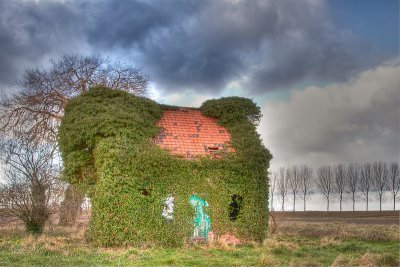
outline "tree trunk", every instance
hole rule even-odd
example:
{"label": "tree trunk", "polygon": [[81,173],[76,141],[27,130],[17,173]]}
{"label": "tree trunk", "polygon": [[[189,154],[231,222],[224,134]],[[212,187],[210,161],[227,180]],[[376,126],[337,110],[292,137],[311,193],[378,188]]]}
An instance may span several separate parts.
{"label": "tree trunk", "polygon": [[368,193],[367,192],[366,199],[366,210],[368,211],[369,197]]}
{"label": "tree trunk", "polygon": [[294,198],[293,207],[293,211],[295,211],[296,195],[294,193]]}
{"label": "tree trunk", "polygon": [[66,190],[64,201],[62,203],[60,211],[60,216],[59,225],[64,226],[71,226],[75,225],[76,220],[82,203],[83,201],[83,195],[78,189],[75,185],[70,184]]}
{"label": "tree trunk", "polygon": [[395,204],[396,196],[397,195],[393,194],[393,209],[395,212]]}
{"label": "tree trunk", "polygon": [[36,181],[32,183],[31,190],[31,198],[32,204],[30,214],[23,218],[22,219],[24,222],[27,231],[34,234],[42,234],[44,226],[49,217],[48,211],[46,205],[46,187],[39,182]]}
{"label": "tree trunk", "polygon": [[382,195],[379,195],[380,207],[380,211],[382,211],[381,205],[382,203],[381,204],[382,199]]}
{"label": "tree trunk", "polygon": [[327,199],[327,211],[329,211],[329,204],[330,200],[329,202],[329,196]]}
{"label": "tree trunk", "polygon": [[304,196],[304,211],[306,211],[306,196]]}

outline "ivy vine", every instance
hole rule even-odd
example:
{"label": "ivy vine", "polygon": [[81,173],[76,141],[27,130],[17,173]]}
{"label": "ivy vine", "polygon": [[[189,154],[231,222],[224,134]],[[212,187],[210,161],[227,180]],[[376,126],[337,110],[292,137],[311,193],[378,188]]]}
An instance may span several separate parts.
{"label": "ivy vine", "polygon": [[[192,233],[194,212],[188,201],[190,195],[197,194],[209,203],[208,212],[210,216],[212,230],[217,235],[229,233],[243,240],[261,241],[265,236],[268,225],[268,192],[267,173],[272,155],[263,145],[255,128],[261,117],[260,109],[250,99],[235,97],[208,100],[199,108],[203,114],[214,118],[230,132],[235,153],[229,153],[219,160],[204,156],[196,160],[187,160],[171,155],[154,144],[153,139],[160,131],[156,124],[162,116],[163,110],[175,108],[168,106],[162,106],[149,99],[102,87],[94,87],[86,93],[71,100],[67,105],[59,133],[59,142],[64,164],[63,178],[70,183],[78,184],[92,199],[92,212],[87,236],[95,243],[102,246],[123,245],[137,245],[181,246]],[[164,206],[163,201],[172,193],[174,197],[174,209],[173,220],[168,222],[162,215]],[[241,195],[240,211],[234,221],[230,219],[230,206],[233,195]]]}

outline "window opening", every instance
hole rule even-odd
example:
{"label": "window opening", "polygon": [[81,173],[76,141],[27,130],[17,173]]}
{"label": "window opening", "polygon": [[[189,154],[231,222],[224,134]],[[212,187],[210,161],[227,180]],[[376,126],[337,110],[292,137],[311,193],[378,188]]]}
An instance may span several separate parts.
{"label": "window opening", "polygon": [[242,204],[242,196],[235,194],[231,196],[232,202],[230,203],[229,210],[229,217],[231,221],[236,221],[238,216],[239,215]]}
{"label": "window opening", "polygon": [[173,218],[174,208],[174,198],[173,194],[170,194],[169,196],[164,199],[163,203],[164,207],[163,208],[162,215],[166,220],[168,222],[172,222]]}
{"label": "window opening", "polygon": [[145,181],[142,185],[140,189],[139,187],[139,191],[140,191],[142,195],[146,196],[150,196],[151,194],[152,188],[151,184],[147,181]]}
{"label": "window opening", "polygon": [[149,188],[140,188],[142,189],[138,189],[141,191],[142,195],[147,196],[149,196],[151,193],[151,189]]}

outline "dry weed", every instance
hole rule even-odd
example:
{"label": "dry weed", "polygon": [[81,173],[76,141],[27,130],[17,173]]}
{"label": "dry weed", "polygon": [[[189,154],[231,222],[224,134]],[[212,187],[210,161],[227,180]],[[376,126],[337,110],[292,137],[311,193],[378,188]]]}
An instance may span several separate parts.
{"label": "dry weed", "polygon": [[263,266],[275,266],[279,265],[279,260],[270,254],[268,253],[263,253],[260,260],[260,265]]}
{"label": "dry weed", "polygon": [[265,249],[261,256],[260,261],[262,266],[271,266],[280,265],[279,263],[279,259],[280,255],[290,253],[300,248],[299,247],[296,243],[286,241],[278,240],[274,238],[269,238],[264,241],[263,245]]}
{"label": "dry weed", "polygon": [[226,251],[230,251],[234,249],[235,245],[229,244],[225,239],[221,239],[219,238],[215,240],[214,241],[213,243],[208,245],[209,248],[214,248]]}
{"label": "dry weed", "polygon": [[327,236],[320,238],[320,245],[323,247],[331,245],[337,245],[343,242],[340,242],[342,241],[335,239],[337,238],[331,237],[325,237]]}
{"label": "dry weed", "polygon": [[339,254],[334,261],[331,266],[333,267],[350,266],[359,266],[358,262],[354,259],[349,257],[342,254]]}
{"label": "dry weed", "polygon": [[296,244],[292,242],[278,240],[276,239],[268,238],[270,239],[266,239],[263,244],[264,246],[267,250],[271,248],[283,248],[287,250],[295,250],[299,248],[300,247]]}
{"label": "dry weed", "polygon": [[397,259],[394,255],[388,254],[382,254],[366,252],[359,260],[359,265],[362,266],[399,266],[400,264],[400,260],[397,256]]}

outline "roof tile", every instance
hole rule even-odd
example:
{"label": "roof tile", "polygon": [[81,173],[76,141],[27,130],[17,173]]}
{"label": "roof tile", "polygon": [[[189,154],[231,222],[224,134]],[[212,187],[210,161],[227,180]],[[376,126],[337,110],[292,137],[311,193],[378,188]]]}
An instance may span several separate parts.
{"label": "roof tile", "polygon": [[202,115],[200,111],[191,109],[185,109],[184,108],[177,110],[168,110],[164,111],[163,116],[159,121],[157,125],[163,129],[157,137],[155,137],[154,142],[162,148],[168,150],[170,154],[180,155],[188,159],[198,156],[214,155],[215,149],[211,154],[207,148],[212,147],[216,147],[220,150],[224,150],[225,147],[228,152],[234,152],[234,149],[230,145],[230,134],[225,128],[217,124],[217,120],[203,115]]}

